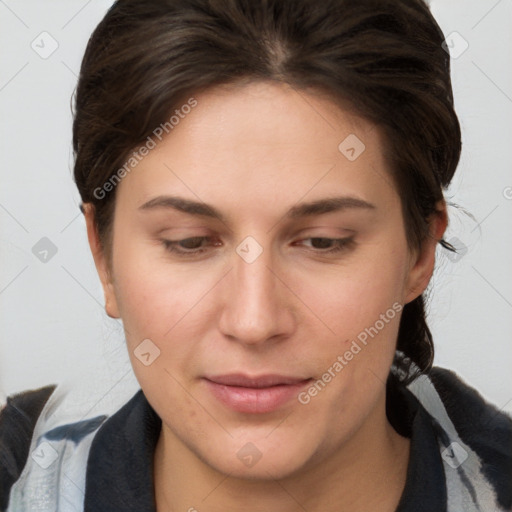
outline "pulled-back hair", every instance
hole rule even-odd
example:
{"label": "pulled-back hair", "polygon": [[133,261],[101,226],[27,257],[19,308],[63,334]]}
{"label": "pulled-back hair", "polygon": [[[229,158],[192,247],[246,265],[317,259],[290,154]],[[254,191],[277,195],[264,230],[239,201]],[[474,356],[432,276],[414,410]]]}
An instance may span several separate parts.
{"label": "pulled-back hair", "polygon": [[[96,226],[105,251],[109,255],[116,188],[101,194],[96,193],[122,168],[130,154],[190,96],[213,86],[263,80],[284,82],[299,90],[314,90],[323,93],[378,126],[386,142],[385,156],[401,199],[407,238],[411,249],[418,249],[428,235],[428,222],[452,177],[459,161],[461,146],[460,126],[453,106],[449,56],[442,47],[444,36],[424,0],[117,0],[90,37],[82,64],[75,99],[73,138],[75,157],[74,176],[83,202],[94,205]],[[396,349],[407,357],[396,360],[405,371],[404,383],[431,369],[433,358],[433,340],[426,322],[424,298],[420,296],[403,308]]]}

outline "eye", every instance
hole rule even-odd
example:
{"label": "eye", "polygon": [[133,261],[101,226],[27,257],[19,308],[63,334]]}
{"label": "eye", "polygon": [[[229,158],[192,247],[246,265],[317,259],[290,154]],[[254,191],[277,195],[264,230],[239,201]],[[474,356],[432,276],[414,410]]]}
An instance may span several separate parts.
{"label": "eye", "polygon": [[[167,251],[181,257],[192,257],[203,254],[208,251],[209,246],[219,246],[223,244],[212,237],[204,236],[197,236],[179,240],[160,240]],[[308,241],[311,243],[306,245],[312,252],[320,254],[333,254],[342,252],[347,250],[355,243],[352,237],[340,239],[336,239],[324,237],[311,237],[301,240],[295,244]]]}
{"label": "eye", "polygon": [[[212,241],[212,237],[200,236],[192,237],[180,240],[162,240],[162,242],[167,251],[181,256],[181,255],[185,256],[189,255],[191,256],[204,253],[207,249],[203,244],[204,241]],[[213,242],[212,245],[220,245],[220,243]]]}
{"label": "eye", "polygon": [[316,252],[322,254],[329,253],[338,253],[346,250],[352,246],[354,242],[353,238],[351,237],[341,239],[337,239],[322,237],[310,237],[301,241],[311,241],[310,247]]}

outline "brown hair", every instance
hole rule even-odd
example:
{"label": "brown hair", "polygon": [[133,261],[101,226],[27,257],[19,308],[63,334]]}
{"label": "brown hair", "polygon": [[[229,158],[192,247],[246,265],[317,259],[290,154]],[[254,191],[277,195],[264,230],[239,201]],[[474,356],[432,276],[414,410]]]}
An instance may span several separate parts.
{"label": "brown hair", "polygon": [[[379,127],[387,142],[387,157],[401,198],[407,236],[411,248],[418,248],[428,234],[428,221],[457,167],[461,149],[460,126],[453,107],[449,56],[442,47],[444,36],[423,0],[117,0],[90,37],[82,64],[76,93],[73,138],[75,157],[74,176],[83,202],[95,206],[95,220],[103,247],[109,253],[116,187],[107,194],[97,193],[125,163],[131,152],[145,141],[187,97],[209,87],[242,81],[271,80],[285,82],[297,89],[311,89],[326,93],[335,101],[350,104],[354,111]],[[424,297],[420,296],[404,307],[398,335],[396,360],[405,371],[405,383],[430,369],[433,361],[433,340],[425,318]]]}

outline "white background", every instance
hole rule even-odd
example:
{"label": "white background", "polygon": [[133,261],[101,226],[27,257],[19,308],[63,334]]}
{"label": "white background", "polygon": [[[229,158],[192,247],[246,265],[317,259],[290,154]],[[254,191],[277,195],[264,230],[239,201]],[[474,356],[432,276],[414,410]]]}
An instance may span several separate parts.
{"label": "white background", "polygon": [[[129,397],[136,386],[124,344],[122,325],[106,316],[103,307],[103,296],[87,243],[84,220],[78,209],[79,197],[72,179],[71,122],[71,100],[87,39],[110,5],[111,0],[0,0],[0,339],[0,400],[15,392],[76,378],[102,385],[107,393],[116,386]],[[431,288],[429,314],[436,346],[436,364],[453,369],[500,408],[512,412],[512,82],[512,0],[433,0],[431,7],[452,48],[452,73],[456,105],[463,131],[463,156],[447,198],[470,212],[475,220],[456,208],[450,208],[450,229],[447,238],[457,237],[467,250],[458,261],[452,261],[440,250],[438,266]],[[57,247],[56,255],[44,264],[31,252],[34,245],[45,236]],[[53,43],[59,46],[48,58],[42,58],[30,45],[42,53],[51,51]]]}

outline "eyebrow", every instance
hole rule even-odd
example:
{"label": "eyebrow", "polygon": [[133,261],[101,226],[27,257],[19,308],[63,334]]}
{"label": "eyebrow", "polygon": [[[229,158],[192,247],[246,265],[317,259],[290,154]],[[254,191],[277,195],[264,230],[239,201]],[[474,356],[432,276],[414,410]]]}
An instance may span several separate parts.
{"label": "eyebrow", "polygon": [[[295,219],[313,216],[351,209],[374,210],[376,209],[375,205],[361,199],[350,196],[340,196],[329,198],[321,199],[296,205],[289,209],[284,218]],[[146,211],[158,209],[173,209],[191,215],[216,218],[224,223],[227,223],[224,215],[216,208],[203,202],[199,202],[176,196],[158,196],[139,206],[139,210]]]}

